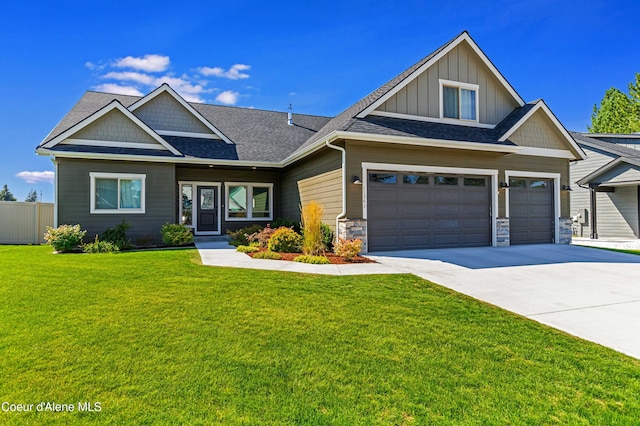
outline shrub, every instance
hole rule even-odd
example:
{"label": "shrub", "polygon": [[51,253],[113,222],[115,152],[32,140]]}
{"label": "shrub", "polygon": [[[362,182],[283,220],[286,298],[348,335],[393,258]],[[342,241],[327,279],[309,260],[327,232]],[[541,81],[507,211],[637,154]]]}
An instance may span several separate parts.
{"label": "shrub", "polygon": [[227,235],[228,233],[230,239],[229,243],[234,246],[249,245],[248,236],[262,230],[263,226],[256,224],[234,231],[227,230]]}
{"label": "shrub", "polygon": [[327,257],[323,256],[301,255],[294,258],[294,261],[303,263],[312,264],[329,264],[331,263]]}
{"label": "shrub", "polygon": [[252,257],[255,259],[262,259],[277,260],[281,260],[282,256],[278,253],[270,251],[262,251],[257,253]]}
{"label": "shrub", "polygon": [[95,240],[95,241],[88,243],[83,245],[83,251],[86,253],[109,253],[118,252],[119,248],[114,244],[110,242],[106,241],[99,241],[97,234]]}
{"label": "shrub", "polygon": [[261,250],[257,247],[253,246],[239,245],[236,249],[237,252],[246,253],[251,253],[258,252]]}
{"label": "shrub", "polygon": [[343,258],[347,261],[351,260],[358,255],[361,249],[362,243],[360,239],[345,240],[339,237],[334,249],[335,254]]}
{"label": "shrub", "polygon": [[282,227],[275,230],[269,241],[268,248],[270,251],[281,252],[294,253],[300,250],[302,239],[300,235],[290,228]]}
{"label": "shrub", "polygon": [[112,243],[117,246],[119,250],[123,250],[131,248],[132,246],[131,242],[127,239],[126,235],[126,231],[132,226],[123,219],[121,223],[117,225],[113,228],[108,228],[104,233],[100,235],[100,241],[106,241]]}
{"label": "shrub", "polygon": [[56,228],[48,227],[46,229],[47,231],[44,236],[46,242],[53,247],[55,251],[64,252],[69,252],[76,248],[81,244],[86,232],[86,231],[81,230],[79,223],[75,225],[62,225]]}
{"label": "shrub", "polygon": [[268,247],[269,240],[275,230],[268,224],[264,229],[247,236],[248,241],[253,245],[253,243],[256,243],[258,247],[264,248]]}
{"label": "shrub", "polygon": [[327,250],[331,251],[333,250],[334,234],[334,233],[329,226],[323,223],[321,225],[322,240]]}
{"label": "shrub", "polygon": [[182,246],[193,242],[193,236],[192,232],[190,228],[183,224],[175,224],[167,223],[162,226],[161,230],[162,238],[163,243],[170,246]]}
{"label": "shrub", "polygon": [[273,229],[278,229],[276,228],[284,227],[291,228],[298,233],[302,232],[301,231],[301,227],[300,222],[293,220],[278,218],[270,223],[270,227]]}
{"label": "shrub", "polygon": [[324,210],[323,205],[315,201],[310,201],[307,205],[303,207],[301,212],[303,228],[303,239],[302,250],[304,254],[315,256],[323,252],[325,249],[321,227],[321,221]]}

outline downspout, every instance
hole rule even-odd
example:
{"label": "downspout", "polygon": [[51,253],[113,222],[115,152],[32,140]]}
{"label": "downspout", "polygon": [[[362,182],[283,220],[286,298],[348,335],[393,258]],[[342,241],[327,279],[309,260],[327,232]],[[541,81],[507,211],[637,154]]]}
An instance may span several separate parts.
{"label": "downspout", "polygon": [[342,173],[342,210],[336,217],[336,225],[335,232],[336,238],[338,237],[339,225],[339,221],[346,216],[346,193],[347,189],[346,172],[346,152],[345,148],[331,144],[328,138],[325,143],[327,147],[337,150],[341,151],[342,161],[342,165],[341,169]]}

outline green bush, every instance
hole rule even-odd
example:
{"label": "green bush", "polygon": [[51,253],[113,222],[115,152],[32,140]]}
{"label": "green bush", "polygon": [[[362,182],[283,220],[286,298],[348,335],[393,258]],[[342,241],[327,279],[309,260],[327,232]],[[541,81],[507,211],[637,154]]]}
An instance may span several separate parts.
{"label": "green bush", "polygon": [[322,223],[321,226],[322,239],[325,246],[327,250],[331,251],[333,250],[334,240],[334,233],[329,226],[329,225]]}
{"label": "green bush", "polygon": [[282,256],[278,253],[270,251],[262,251],[257,253],[252,257],[255,259],[264,259],[277,260],[281,260]]}
{"label": "green bush", "polygon": [[181,246],[189,244],[193,242],[193,236],[192,232],[190,228],[183,224],[175,224],[167,223],[162,226],[161,230],[162,238],[163,243],[169,246]]}
{"label": "green bush", "polygon": [[236,249],[237,252],[247,253],[251,253],[258,252],[261,250],[257,247],[253,246],[239,245]]}
{"label": "green bush", "polygon": [[312,264],[329,264],[331,263],[327,257],[323,256],[301,255],[294,258],[294,261],[303,263]]}
{"label": "green bush", "polygon": [[303,238],[291,228],[281,227],[275,230],[269,241],[268,248],[270,251],[292,253],[299,252]]}
{"label": "green bush", "polygon": [[108,228],[105,232],[100,235],[100,240],[109,242],[117,246],[119,250],[125,250],[131,248],[132,246],[131,242],[127,239],[126,235],[126,231],[132,226],[123,219],[121,223],[117,225],[113,228]]}
{"label": "green bush", "polygon": [[106,241],[99,241],[97,234],[94,242],[87,243],[82,246],[85,253],[109,253],[118,252],[119,248],[114,244],[110,242]]}
{"label": "green bush", "polygon": [[295,232],[300,233],[301,233],[301,226],[300,222],[293,220],[278,218],[270,223],[270,228],[275,229],[282,227],[292,228]]}
{"label": "green bush", "polygon": [[264,228],[261,225],[255,224],[235,231],[227,230],[227,235],[228,233],[230,239],[229,243],[234,246],[238,246],[243,245],[247,246],[249,243],[248,236],[258,232]]}
{"label": "green bush", "polygon": [[75,225],[62,225],[56,228],[48,227],[46,229],[47,231],[44,236],[46,242],[53,247],[55,251],[64,252],[68,252],[73,250],[81,244],[86,232],[86,231],[81,230],[79,223]]}
{"label": "green bush", "polygon": [[343,258],[347,261],[351,260],[358,255],[361,249],[362,243],[360,239],[345,240],[341,238],[339,238],[334,248],[335,254]]}

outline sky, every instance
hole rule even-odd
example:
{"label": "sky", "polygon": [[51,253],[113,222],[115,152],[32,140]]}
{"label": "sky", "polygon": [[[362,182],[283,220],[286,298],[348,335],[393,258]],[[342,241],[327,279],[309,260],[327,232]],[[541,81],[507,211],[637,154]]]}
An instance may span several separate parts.
{"label": "sky", "polygon": [[0,187],[6,184],[20,202],[32,188],[47,202],[53,202],[53,164],[49,158],[35,155],[35,148],[88,89],[142,95],[166,81],[188,101],[283,111],[292,103],[294,113],[334,116],[466,29],[470,35],[526,102],[542,98],[568,130],[587,131],[593,108],[611,86],[625,91],[640,68],[640,50],[636,23],[637,1],[556,1],[552,0],[506,1],[314,1],[278,2],[250,0],[182,2],[154,1],[26,1],[4,3],[0,24]]}

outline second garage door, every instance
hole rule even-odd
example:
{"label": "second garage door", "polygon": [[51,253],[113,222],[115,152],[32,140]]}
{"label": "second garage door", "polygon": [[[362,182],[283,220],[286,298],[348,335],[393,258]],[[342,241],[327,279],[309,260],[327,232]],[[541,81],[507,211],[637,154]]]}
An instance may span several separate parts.
{"label": "second garage door", "polygon": [[510,245],[552,243],[554,239],[555,228],[553,202],[553,179],[539,179],[511,178],[509,182],[509,203],[510,241]]}
{"label": "second garage door", "polygon": [[367,222],[369,251],[433,248],[486,246],[491,244],[491,207],[490,178],[486,176],[476,176],[437,174],[426,174],[371,171],[368,177],[367,200]]}

